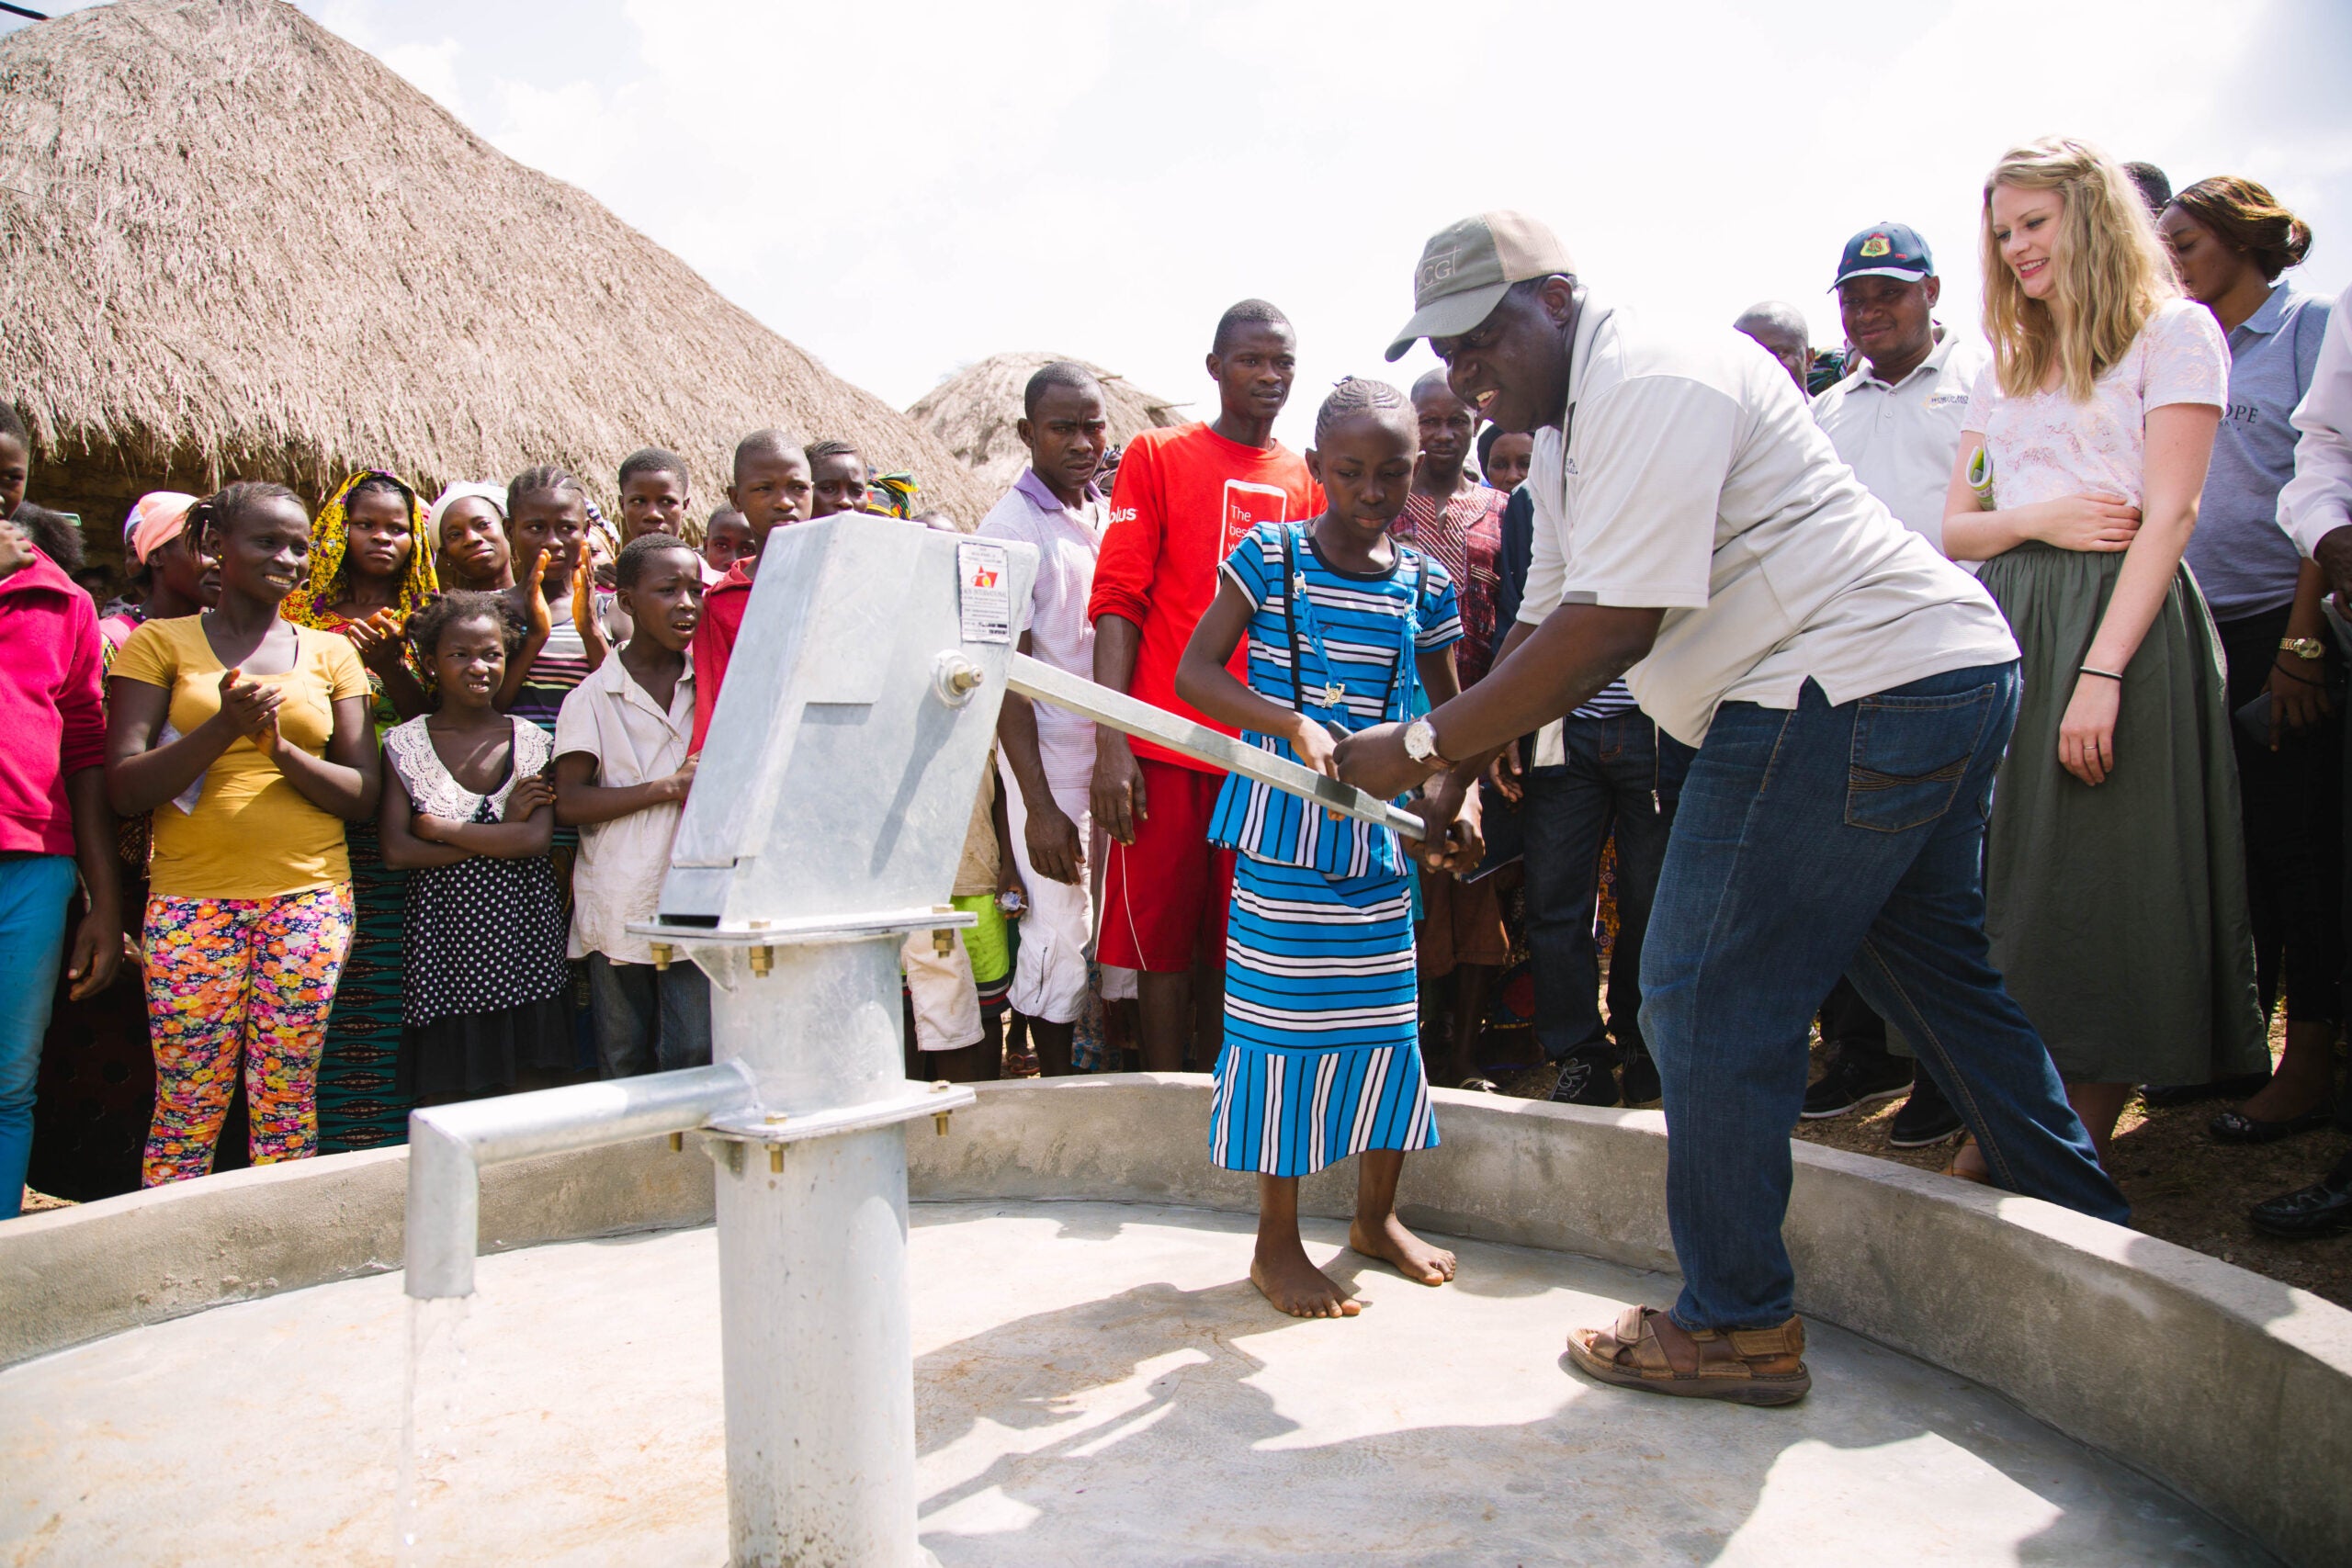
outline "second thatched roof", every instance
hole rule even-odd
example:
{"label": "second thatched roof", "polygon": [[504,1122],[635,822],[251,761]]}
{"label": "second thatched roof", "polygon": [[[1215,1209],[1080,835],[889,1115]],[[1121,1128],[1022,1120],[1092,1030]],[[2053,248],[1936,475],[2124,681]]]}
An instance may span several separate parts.
{"label": "second thatched roof", "polygon": [[[1017,479],[1028,458],[1013,427],[1023,412],[1023,395],[1030,376],[1047,363],[1074,356],[1043,353],[1008,353],[989,356],[958,371],[910,408],[907,416],[946,446],[978,477],[985,492],[999,497]],[[1102,381],[1112,445],[1122,446],[1143,430],[1188,423],[1181,406],[1147,392],[1107,369],[1079,359]]]}
{"label": "second thatched roof", "polygon": [[617,460],[639,445],[667,446],[689,459],[701,501],[718,501],[733,441],[762,424],[853,439],[877,468],[913,469],[931,501],[970,526],[991,497],[945,447],[726,300],[689,266],[578,189],[506,158],[382,63],[277,0],[123,0],[17,30],[0,42],[0,393],[25,412],[36,442],[35,500],[79,468],[88,487],[118,469],[124,482],[199,488],[229,477],[279,478],[315,498],[355,466],[387,466],[430,488],[455,478],[504,478],[533,463],[561,462],[609,500]]}

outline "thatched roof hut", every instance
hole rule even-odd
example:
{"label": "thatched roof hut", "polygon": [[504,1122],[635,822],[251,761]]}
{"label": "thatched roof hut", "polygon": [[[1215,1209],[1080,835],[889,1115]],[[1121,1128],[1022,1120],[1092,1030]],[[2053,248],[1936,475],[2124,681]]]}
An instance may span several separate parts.
{"label": "thatched roof hut", "polygon": [[0,394],[24,412],[37,446],[32,500],[84,512],[100,546],[134,496],[150,488],[203,491],[228,478],[277,478],[315,500],[353,467],[386,466],[429,488],[456,478],[504,478],[536,462],[566,464],[608,503],[619,458],[643,444],[672,447],[693,466],[698,504],[721,501],[727,458],[740,434],[764,424],[854,440],[877,467],[913,469],[932,502],[971,525],[992,498],[944,448],[885,403],[840,379],[722,297],[689,267],[578,189],[508,159],[390,69],[278,0],[123,0],[17,30],[0,44]]}
{"label": "thatched roof hut", "polygon": [[[1044,353],[1009,353],[989,356],[958,371],[910,408],[908,417],[943,443],[978,477],[985,493],[1000,497],[1018,478],[1028,458],[1013,427],[1023,412],[1023,394],[1030,376],[1046,363],[1073,356]],[[1182,406],[1142,390],[1114,373],[1080,359],[1102,381],[1112,445],[1122,446],[1143,430],[1188,423]]]}

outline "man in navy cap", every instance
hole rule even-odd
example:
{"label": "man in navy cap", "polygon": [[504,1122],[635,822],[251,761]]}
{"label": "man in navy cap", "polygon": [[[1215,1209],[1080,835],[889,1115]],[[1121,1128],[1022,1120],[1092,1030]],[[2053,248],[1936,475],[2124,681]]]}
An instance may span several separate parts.
{"label": "man in navy cap", "polygon": [[1489,677],[1419,719],[1359,731],[1337,750],[1341,778],[1384,797],[1422,784],[1437,796],[1471,786],[1503,745],[1581,705],[1618,675],[1665,731],[1699,749],[1681,791],[1643,955],[1643,1026],[1661,1076],[1668,1126],[1667,1209],[1685,1285],[1670,1313],[1641,1306],[1569,1338],[1570,1358],[1599,1381],[1652,1392],[1771,1405],[1801,1399],[1811,1384],[1781,1227],[1792,1181],[1788,1134],[1806,1092],[1808,1022],[1840,972],[1911,1039],[1964,1111],[1998,1185],[2120,1223],[2129,1208],[2098,1165],[2042,1043],[1988,962],[1980,871],[1985,805],[2019,702],[2019,656],[2004,617],[1982,587],[1895,521],[1843,465],[1784,371],[1728,332],[1672,336],[1588,293],[1556,237],[1523,214],[1492,211],[1433,235],[1416,275],[1416,307],[1389,356],[1427,336],[1458,394],[1503,428],[1533,434],[1534,553],[1519,617]]}
{"label": "man in navy cap", "polygon": [[[1948,330],[1933,319],[1941,287],[1928,243],[1908,225],[1885,221],[1859,231],[1846,243],[1832,286],[1853,360],[1849,374],[1813,400],[1812,412],[1845,462],[1899,522],[1940,548],[1946,493],[1974,381],[1989,362],[1989,353],[1974,337]],[[1830,1051],[1824,1076],[1808,1090],[1803,1114],[1809,1120],[1838,1117],[1872,1101],[1910,1095],[1887,1131],[1891,1145],[1905,1148],[1925,1147],[1959,1132],[1962,1120],[1928,1077],[1888,1051],[1885,1024],[1842,978],[1822,1008],[1822,1035]]]}

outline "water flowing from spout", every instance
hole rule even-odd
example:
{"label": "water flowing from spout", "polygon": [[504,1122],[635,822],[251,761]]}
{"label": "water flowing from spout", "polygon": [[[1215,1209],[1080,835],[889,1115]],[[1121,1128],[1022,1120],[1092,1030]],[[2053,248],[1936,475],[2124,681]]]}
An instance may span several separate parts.
{"label": "water flowing from spout", "polygon": [[459,1398],[465,1382],[466,1356],[463,1333],[471,1297],[461,1296],[427,1300],[408,1298],[408,1339],[397,1491],[395,1500],[395,1561],[400,1568],[420,1568],[440,1553],[428,1553],[424,1515],[428,1495],[446,1491],[454,1474]]}

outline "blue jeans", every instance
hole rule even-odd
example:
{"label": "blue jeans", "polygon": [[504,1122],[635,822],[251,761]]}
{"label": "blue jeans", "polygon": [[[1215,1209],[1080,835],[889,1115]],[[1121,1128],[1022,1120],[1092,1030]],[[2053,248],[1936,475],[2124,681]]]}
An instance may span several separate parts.
{"label": "blue jeans", "polygon": [[649,964],[614,964],[599,953],[587,956],[590,988],[590,1019],[596,1050],[598,1077],[607,1079],[711,1064],[713,1048],[707,978],[698,965],[680,961],[661,971]]}
{"label": "blue jeans", "polygon": [[77,886],[74,863],[69,856],[32,855],[0,860],[0,1219],[17,1217],[20,1210],[32,1143],[35,1094],[43,1040],[50,1019],[61,964],[69,902]]}
{"label": "blue jeans", "polygon": [[1996,1185],[2121,1224],[2129,1207],[2099,1166],[2041,1040],[1988,963],[1980,853],[1993,781],[2016,716],[2021,680],[2012,663],[1950,671],[1836,707],[1808,681],[1794,712],[1735,702],[1721,707],[1682,790],[1644,957],[1644,1027],[1661,1074],[1668,1137],[1668,1201],[1672,1235],[1686,1282],[1672,1315],[1687,1329],[1773,1326],[1792,1314],[1793,1273],[1780,1235],[1792,1179],[1789,1139],[1806,1089],[1808,1022],[1840,973],[1907,1040],[1977,1139]]}
{"label": "blue jeans", "polygon": [[1629,1051],[1641,1047],[1641,953],[1678,796],[1692,754],[1637,710],[1606,719],[1567,719],[1564,722],[1565,764],[1527,769],[1519,813],[1534,994],[1533,1033],[1550,1061],[1602,1051],[1609,1043],[1598,1004],[1599,983],[1594,929],[1600,853],[1613,829],[1618,848],[1616,891],[1620,921],[1609,981],[1609,1011],[1617,1046]]}

